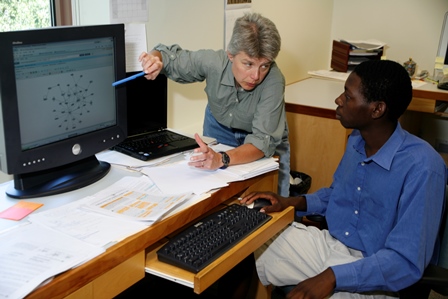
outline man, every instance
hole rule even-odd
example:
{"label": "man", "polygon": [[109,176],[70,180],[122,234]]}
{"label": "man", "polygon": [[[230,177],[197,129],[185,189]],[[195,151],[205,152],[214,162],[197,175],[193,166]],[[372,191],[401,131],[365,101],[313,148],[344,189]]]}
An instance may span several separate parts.
{"label": "man", "polygon": [[247,163],[276,154],[280,156],[279,193],[285,196],[289,195],[289,166],[290,156],[284,97],[285,80],[275,61],[279,51],[281,42],[280,36],[273,22],[257,13],[251,13],[237,19],[227,51],[221,50],[209,50],[187,51],[177,45],[167,46],[159,44],[149,53],[142,53],[139,58],[147,79],[155,79],[160,72],[176,82],[187,83],[206,81],[205,91],[208,98],[203,127],[203,135],[216,138],[218,142],[235,147],[231,150],[218,153],[209,148],[196,134],[195,138],[199,145],[197,150],[201,155],[193,156],[189,164],[202,169],[213,170],[237,164]]}
{"label": "man", "polygon": [[332,185],[328,188],[323,188],[312,194],[295,197],[283,197],[272,193],[262,192],[252,193],[242,199],[242,204],[249,204],[258,198],[268,198],[272,204],[263,209],[268,213],[282,210],[288,206],[294,206],[296,211],[303,211],[307,214],[321,214],[326,216],[329,230],[321,230],[298,223],[293,223],[255,253],[257,272],[263,285],[273,284],[277,286],[295,285],[286,298],[383,298],[396,297],[396,292],[419,280],[426,266],[438,258],[437,234],[444,206],[446,181],[446,166],[440,155],[426,142],[404,131],[397,120],[404,113],[412,98],[412,85],[408,74],[400,64],[390,61],[371,60],[358,65],[346,80],[344,91],[335,101],[337,105],[336,116],[345,128],[352,128],[344,155],[335,173]]}

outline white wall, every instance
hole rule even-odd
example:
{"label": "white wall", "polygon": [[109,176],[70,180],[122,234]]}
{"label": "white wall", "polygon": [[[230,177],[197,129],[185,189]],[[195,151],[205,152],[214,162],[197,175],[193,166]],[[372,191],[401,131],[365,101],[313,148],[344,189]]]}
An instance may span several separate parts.
{"label": "white wall", "polygon": [[264,0],[252,0],[252,5],[253,11],[260,13],[272,20],[276,25],[280,33],[282,40],[282,46],[278,57],[277,62],[285,77],[287,85],[307,77],[310,70],[325,69],[329,67],[331,40],[331,24],[333,8],[333,1],[325,0],[284,0],[280,1]]}
{"label": "white wall", "polygon": [[[149,20],[147,24],[147,34],[148,50],[160,42],[168,45],[176,43],[186,49],[195,50],[204,48],[217,49],[222,48],[224,36],[224,2],[215,0],[191,0],[187,1],[181,0],[149,0]],[[168,85],[168,126],[192,134],[196,132],[202,134],[202,127],[204,111],[207,101],[207,99],[204,91],[205,83],[185,84],[180,84],[169,80]]]}
{"label": "white wall", "polygon": [[432,75],[444,16],[448,9],[448,0],[429,0],[425,1],[415,0],[341,0],[335,0],[334,4],[332,28],[332,39],[367,39],[371,38],[380,40],[386,43],[385,53],[388,59],[403,63],[411,57],[417,64],[418,70],[427,69]]}
{"label": "white wall", "polygon": [[[285,76],[287,84],[306,78],[308,70],[330,69],[331,45],[333,39],[377,39],[387,43],[385,53],[388,59],[404,62],[411,56],[417,63],[417,67],[432,71],[444,15],[448,10],[448,0],[374,0],[252,0],[252,9],[275,21],[282,38],[282,47],[277,62]],[[149,13],[147,25],[148,50],[159,42],[170,44],[177,43],[185,48],[193,50],[203,48],[219,49],[223,47],[224,33],[224,0],[149,0]],[[206,102],[203,83],[184,85],[170,82],[168,86],[169,90],[169,103],[168,126],[189,133],[202,132],[203,113]],[[78,6],[81,24],[109,23],[109,0],[73,0]]]}

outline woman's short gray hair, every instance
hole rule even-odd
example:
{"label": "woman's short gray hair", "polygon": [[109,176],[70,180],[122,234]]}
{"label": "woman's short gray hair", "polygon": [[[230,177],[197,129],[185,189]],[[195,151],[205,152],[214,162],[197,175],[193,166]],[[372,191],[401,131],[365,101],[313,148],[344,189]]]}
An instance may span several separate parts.
{"label": "woman's short gray hair", "polygon": [[231,55],[235,55],[242,51],[252,58],[265,58],[270,61],[274,61],[280,51],[281,41],[280,35],[274,23],[273,22],[257,13],[250,13],[236,19],[231,39],[228,45],[228,51]]}

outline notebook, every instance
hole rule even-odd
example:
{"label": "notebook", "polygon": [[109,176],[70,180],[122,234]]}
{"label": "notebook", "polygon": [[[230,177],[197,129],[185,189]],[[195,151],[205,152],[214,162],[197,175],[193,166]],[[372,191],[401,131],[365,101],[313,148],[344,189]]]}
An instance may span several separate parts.
{"label": "notebook", "polygon": [[[181,134],[172,131],[167,128],[167,79],[165,75],[160,75],[154,80],[148,80],[143,77],[139,77],[133,80],[126,82],[127,101],[128,137],[122,142],[112,148],[112,149],[141,160],[145,161],[197,148],[198,146],[194,138]],[[135,74],[138,72],[126,73],[127,77]]]}

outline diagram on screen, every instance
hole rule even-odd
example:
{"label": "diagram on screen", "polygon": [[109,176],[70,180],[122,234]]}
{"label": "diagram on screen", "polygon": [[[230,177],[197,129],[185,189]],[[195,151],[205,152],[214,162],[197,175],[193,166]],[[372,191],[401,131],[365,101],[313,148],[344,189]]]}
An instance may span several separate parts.
{"label": "diagram on screen", "polygon": [[[67,130],[65,131],[77,129],[83,122],[83,118],[90,113],[90,108],[93,104],[93,92],[91,92],[92,88],[93,80],[86,80],[81,74],[77,77],[73,73],[67,81],[69,82],[60,83],[48,87],[47,92],[43,97],[43,101],[49,101],[53,102],[55,107],[52,112],[54,115],[54,120],[58,123],[58,127]],[[62,79],[59,76],[58,79]]]}

